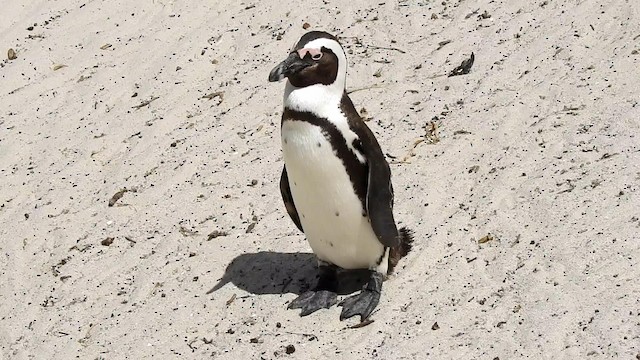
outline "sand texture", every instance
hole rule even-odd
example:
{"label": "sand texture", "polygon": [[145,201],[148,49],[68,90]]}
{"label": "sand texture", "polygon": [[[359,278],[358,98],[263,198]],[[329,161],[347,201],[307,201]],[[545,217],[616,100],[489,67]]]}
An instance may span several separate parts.
{"label": "sand texture", "polygon": [[[148,359],[636,359],[640,354],[640,13],[636,0],[436,1],[169,1],[24,0],[3,2],[0,35],[0,359]],[[352,99],[385,150],[393,172],[396,221],[415,230],[415,247],[384,285],[381,301],[370,325],[354,329],[357,319],[340,322],[337,307],[302,318],[286,304],[315,282],[315,260],[304,237],[286,215],[278,185],[282,164],[279,127],[284,83],[267,83],[268,74],[307,29],[339,34],[349,60],[347,86]],[[446,76],[473,52],[475,60],[469,74]]]}

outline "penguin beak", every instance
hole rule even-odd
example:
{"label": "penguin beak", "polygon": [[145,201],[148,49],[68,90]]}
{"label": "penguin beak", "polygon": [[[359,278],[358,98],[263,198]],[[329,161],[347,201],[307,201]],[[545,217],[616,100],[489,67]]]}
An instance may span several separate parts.
{"label": "penguin beak", "polygon": [[269,82],[276,82],[281,80],[284,78],[297,73],[307,67],[313,63],[300,58],[298,52],[293,52],[283,61],[271,70],[269,77]]}

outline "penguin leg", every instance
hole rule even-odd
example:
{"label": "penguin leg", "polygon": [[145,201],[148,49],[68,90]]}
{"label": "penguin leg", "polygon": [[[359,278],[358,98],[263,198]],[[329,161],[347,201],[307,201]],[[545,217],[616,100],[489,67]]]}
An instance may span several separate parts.
{"label": "penguin leg", "polygon": [[288,305],[288,309],[301,309],[300,316],[305,316],[311,314],[316,311],[323,308],[327,309],[337,303],[337,278],[336,267],[333,265],[319,261],[319,280],[314,290],[308,291],[301,294]]}
{"label": "penguin leg", "polygon": [[371,314],[378,304],[380,299],[384,274],[372,269],[370,278],[367,284],[365,285],[360,293],[349,297],[340,302],[337,306],[342,306],[342,311],[340,317],[341,321],[352,317],[356,315],[360,315],[362,321],[366,320]]}

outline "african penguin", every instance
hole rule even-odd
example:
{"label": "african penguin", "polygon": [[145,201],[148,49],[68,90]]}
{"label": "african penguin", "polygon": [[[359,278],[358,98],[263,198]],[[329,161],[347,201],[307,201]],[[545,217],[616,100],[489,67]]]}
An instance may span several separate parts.
{"label": "african penguin", "polygon": [[302,36],[286,58],[269,73],[269,82],[275,82],[287,78],[284,96],[284,108],[281,123],[281,137],[284,165],[280,182],[281,192],[286,209],[294,223],[305,235],[318,260],[320,278],[314,290],[303,293],[289,304],[289,308],[301,309],[301,317],[323,308],[329,308],[337,302],[337,267],[344,269],[370,269],[370,279],[361,292],[342,301],[341,321],[359,314],[362,321],[368,318],[379,302],[383,279],[410,249],[412,238],[411,232],[405,228],[398,230],[393,217],[393,193],[390,168],[374,135],[359,115],[345,89],[347,66],[346,55],[341,45],[335,37],[325,32],[311,31]]}

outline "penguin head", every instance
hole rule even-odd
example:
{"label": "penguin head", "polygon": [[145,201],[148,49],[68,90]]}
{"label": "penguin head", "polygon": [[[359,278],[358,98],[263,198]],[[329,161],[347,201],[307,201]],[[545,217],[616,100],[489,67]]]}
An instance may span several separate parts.
{"label": "penguin head", "polygon": [[[287,78],[287,86],[285,92],[285,97],[296,91],[298,96],[305,94],[304,98],[330,100],[335,98],[340,99],[345,91],[347,63],[345,52],[336,38],[328,33],[320,31],[311,31],[302,36],[300,40],[294,46],[286,59],[273,68],[269,75],[269,82],[275,82]],[[294,99],[290,99],[295,103],[301,102]],[[307,110],[305,105],[299,110]]]}

